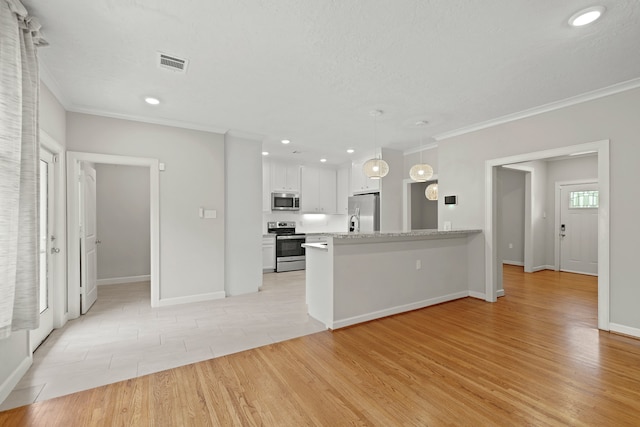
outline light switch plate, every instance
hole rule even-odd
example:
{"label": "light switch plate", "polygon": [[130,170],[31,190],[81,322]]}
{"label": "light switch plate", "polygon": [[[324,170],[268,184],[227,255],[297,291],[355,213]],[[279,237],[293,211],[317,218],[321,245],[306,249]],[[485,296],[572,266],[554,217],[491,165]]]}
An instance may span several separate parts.
{"label": "light switch plate", "polygon": [[205,209],[204,212],[204,218],[206,219],[210,219],[217,218],[217,211],[215,210],[209,209]]}

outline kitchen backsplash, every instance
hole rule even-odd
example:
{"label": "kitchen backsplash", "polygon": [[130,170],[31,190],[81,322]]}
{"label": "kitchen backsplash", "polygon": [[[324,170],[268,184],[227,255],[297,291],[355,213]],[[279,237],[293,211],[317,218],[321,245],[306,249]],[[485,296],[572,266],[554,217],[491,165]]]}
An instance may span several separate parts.
{"label": "kitchen backsplash", "polygon": [[295,230],[300,233],[320,233],[347,232],[347,215],[304,214],[289,212],[283,212],[281,213],[263,213],[263,234],[267,233],[267,222],[274,221],[295,221],[297,225]]}

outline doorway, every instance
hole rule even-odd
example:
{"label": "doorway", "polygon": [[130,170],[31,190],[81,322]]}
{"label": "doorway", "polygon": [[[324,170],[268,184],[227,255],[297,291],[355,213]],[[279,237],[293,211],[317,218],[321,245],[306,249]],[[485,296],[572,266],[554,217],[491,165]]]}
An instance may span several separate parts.
{"label": "doorway", "polygon": [[435,173],[430,180],[422,183],[407,179],[403,179],[403,214],[402,219],[404,232],[420,229],[438,229],[438,200],[427,200],[425,190],[429,185],[438,183],[438,177]]}
{"label": "doorway", "polygon": [[82,253],[81,240],[81,201],[80,180],[83,163],[129,166],[141,166],[149,169],[149,227],[151,299],[150,303],[152,307],[157,307],[159,303],[160,291],[159,268],[159,163],[157,159],[75,152],[67,152],[67,204],[68,261],[68,295],[69,317],[76,318],[80,316],[81,308],[80,302],[83,290],[81,286],[81,270],[78,265]]}
{"label": "doorway", "polygon": [[485,174],[487,206],[485,212],[485,233],[487,248],[485,255],[485,285],[485,301],[496,302],[498,290],[502,288],[502,277],[501,261],[499,254],[497,200],[497,168],[503,165],[546,159],[582,152],[592,152],[598,154],[597,162],[599,186],[598,227],[598,252],[597,256],[599,272],[598,279],[598,329],[609,330],[609,302],[610,298],[609,281],[609,140],[595,142],[530,153],[504,158],[485,161]]}
{"label": "doorway", "polygon": [[411,184],[411,230],[426,229],[438,229],[438,203],[437,199],[431,200],[426,197],[426,190],[429,185],[433,184],[437,184],[437,180],[431,180],[424,182],[415,182]]}

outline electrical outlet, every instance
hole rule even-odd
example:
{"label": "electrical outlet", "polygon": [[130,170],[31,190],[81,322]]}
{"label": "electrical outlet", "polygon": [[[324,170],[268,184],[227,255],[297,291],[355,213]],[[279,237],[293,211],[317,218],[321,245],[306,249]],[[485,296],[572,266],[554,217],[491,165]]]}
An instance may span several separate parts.
{"label": "electrical outlet", "polygon": [[508,246],[510,250],[511,249],[513,248],[513,244],[511,243],[510,242]]}
{"label": "electrical outlet", "polygon": [[421,268],[421,260],[416,260],[416,270],[420,270]]}

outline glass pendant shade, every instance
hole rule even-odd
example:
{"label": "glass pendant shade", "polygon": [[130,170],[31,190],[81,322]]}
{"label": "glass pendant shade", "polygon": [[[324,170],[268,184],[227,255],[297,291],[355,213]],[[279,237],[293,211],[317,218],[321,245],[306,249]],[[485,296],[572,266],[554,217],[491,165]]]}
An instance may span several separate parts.
{"label": "glass pendant shade", "polygon": [[432,184],[428,185],[425,190],[425,195],[428,200],[438,200],[438,186],[437,182]]}
{"label": "glass pendant shade", "polygon": [[389,166],[384,160],[376,158],[365,161],[363,167],[363,171],[368,178],[375,179],[379,179],[387,175],[389,171]]}
{"label": "glass pendant shade", "polygon": [[433,170],[430,165],[421,163],[422,164],[417,164],[412,167],[409,172],[411,179],[417,182],[425,182],[430,179],[433,175]]}

